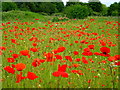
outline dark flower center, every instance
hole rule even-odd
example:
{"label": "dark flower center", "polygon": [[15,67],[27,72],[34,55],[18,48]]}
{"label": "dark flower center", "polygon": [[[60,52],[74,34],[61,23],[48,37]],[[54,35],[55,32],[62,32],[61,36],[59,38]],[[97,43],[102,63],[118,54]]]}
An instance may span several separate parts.
{"label": "dark flower center", "polygon": [[108,54],[105,52],[103,52],[103,54]]}

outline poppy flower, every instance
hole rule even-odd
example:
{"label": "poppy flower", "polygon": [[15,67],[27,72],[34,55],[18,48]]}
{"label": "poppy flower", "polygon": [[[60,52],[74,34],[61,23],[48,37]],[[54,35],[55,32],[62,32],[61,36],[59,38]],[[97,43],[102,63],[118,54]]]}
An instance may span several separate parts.
{"label": "poppy flower", "polygon": [[54,54],[52,53],[44,53],[45,58],[46,56],[46,61],[48,62],[52,62],[56,60],[54,57]]}
{"label": "poppy flower", "polygon": [[115,62],[115,65],[120,66],[120,60],[119,62]]}
{"label": "poppy flower", "polygon": [[89,51],[90,52],[84,52],[81,54],[85,56],[89,56],[93,55],[93,53]]}
{"label": "poppy flower", "polygon": [[114,58],[115,56],[116,60],[120,60],[120,55],[115,55]]}
{"label": "poppy flower", "polygon": [[32,43],[33,46],[37,46],[37,43]]}
{"label": "poppy flower", "polygon": [[80,53],[77,51],[72,52],[75,54],[73,55],[78,55]]}
{"label": "poppy flower", "polygon": [[15,60],[14,58],[7,58],[8,62],[12,63],[16,61]]}
{"label": "poppy flower", "polygon": [[74,60],[78,62],[82,59],[78,58],[76,59]]}
{"label": "poppy flower", "polygon": [[78,41],[73,41],[76,43],[78,43]]}
{"label": "poppy flower", "polygon": [[22,63],[19,63],[15,65],[15,68],[19,71],[21,71],[26,68],[26,65]]}
{"label": "poppy flower", "polygon": [[58,67],[58,71],[52,73],[53,76],[58,77],[60,76],[68,78],[68,73],[65,72],[67,67],[66,63],[65,65],[60,66],[59,64]]}
{"label": "poppy flower", "polygon": [[29,49],[33,52],[37,52],[38,50],[38,48],[31,48]]}
{"label": "poppy flower", "polygon": [[15,82],[18,83],[23,79],[26,79],[28,77],[22,77],[22,72],[19,73],[21,74],[17,74],[16,77],[17,81]]}
{"label": "poppy flower", "polygon": [[12,44],[13,43],[16,43],[16,39],[11,39]]}
{"label": "poppy flower", "polygon": [[101,47],[100,50],[102,53],[99,55],[103,56],[108,57],[111,56],[107,53],[110,53],[110,49],[106,47]]}
{"label": "poppy flower", "polygon": [[65,58],[71,62],[72,62],[72,57],[70,56],[65,56]]}
{"label": "poppy flower", "polygon": [[40,65],[40,64],[45,62],[45,60],[43,59],[39,59],[38,58],[34,59],[34,61],[32,62],[32,66],[36,67]]}
{"label": "poppy flower", "polygon": [[3,54],[1,50],[0,51],[0,55],[2,55]]}
{"label": "poppy flower", "polygon": [[62,56],[60,55],[55,55],[56,59],[58,59],[62,60]]}
{"label": "poppy flower", "polygon": [[29,59],[30,57],[29,50],[24,50],[20,51],[20,54],[24,56],[28,56]]}
{"label": "poppy flower", "polygon": [[59,52],[63,52],[66,48],[64,47],[60,47],[56,50]]}
{"label": "poppy flower", "polygon": [[37,76],[36,75],[36,74],[32,72],[28,72],[27,77],[28,79],[33,80],[37,78],[39,77]]}
{"label": "poppy flower", "polygon": [[116,60],[117,59],[113,56],[109,56],[111,57],[108,57],[108,61],[111,61],[112,62]]}
{"label": "poppy flower", "polygon": [[13,59],[14,58],[18,58],[20,56],[17,54],[12,54]]}
{"label": "poppy flower", "polygon": [[7,49],[3,46],[0,46],[1,51],[2,50],[6,50]]}
{"label": "poppy flower", "polygon": [[15,72],[14,68],[9,67],[11,66],[6,66],[5,68],[4,66],[4,70],[5,70],[9,73],[10,73],[14,74]]}
{"label": "poppy flower", "polygon": [[100,53],[96,52],[94,52],[94,55],[100,55]]}
{"label": "poppy flower", "polygon": [[71,70],[72,73],[78,73],[78,70]]}
{"label": "poppy flower", "polygon": [[29,55],[29,50],[23,50],[19,52],[21,53],[20,54],[24,55],[25,56]]}
{"label": "poppy flower", "polygon": [[95,46],[93,45],[88,45],[88,48],[93,49],[94,49]]}
{"label": "poppy flower", "polygon": [[82,61],[84,64],[88,64],[88,62],[85,57],[82,57]]}

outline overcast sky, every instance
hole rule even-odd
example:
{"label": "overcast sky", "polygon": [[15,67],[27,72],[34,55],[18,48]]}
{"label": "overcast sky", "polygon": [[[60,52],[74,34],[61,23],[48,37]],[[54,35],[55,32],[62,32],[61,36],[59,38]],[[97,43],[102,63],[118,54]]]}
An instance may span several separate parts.
{"label": "overcast sky", "polygon": [[[109,6],[115,2],[119,2],[120,0],[98,0],[102,3],[107,5],[105,6]],[[90,0],[80,0],[78,1],[84,2],[88,2]],[[66,4],[66,1],[70,1],[68,0],[61,0],[65,3],[63,4]]]}

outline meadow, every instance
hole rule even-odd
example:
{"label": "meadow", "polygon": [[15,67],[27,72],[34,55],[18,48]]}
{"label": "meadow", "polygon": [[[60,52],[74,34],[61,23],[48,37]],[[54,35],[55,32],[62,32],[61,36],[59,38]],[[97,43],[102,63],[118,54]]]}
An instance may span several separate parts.
{"label": "meadow", "polygon": [[53,22],[49,20],[43,21],[43,17],[39,18],[33,17],[32,19],[28,20],[22,16],[22,19],[18,17],[18,18],[14,17],[14,19],[3,20],[3,23],[1,23],[2,28],[0,28],[0,32],[2,36],[2,44],[0,47],[0,54],[2,57],[2,78],[1,80],[3,88],[118,88],[119,80],[119,73],[118,71],[120,63],[119,44],[120,40],[119,39],[120,34],[119,28],[120,22],[118,22],[118,18],[112,17],[89,17],[85,19],[69,19],[65,21]]}

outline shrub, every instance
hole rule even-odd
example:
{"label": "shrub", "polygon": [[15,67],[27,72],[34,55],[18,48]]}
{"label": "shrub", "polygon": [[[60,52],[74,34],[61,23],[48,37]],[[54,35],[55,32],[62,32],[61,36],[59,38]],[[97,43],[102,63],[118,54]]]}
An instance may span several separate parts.
{"label": "shrub", "polygon": [[83,19],[89,15],[89,10],[87,6],[75,5],[71,6],[66,7],[66,8],[64,12],[65,13],[67,17],[72,19],[75,18],[79,19]]}

